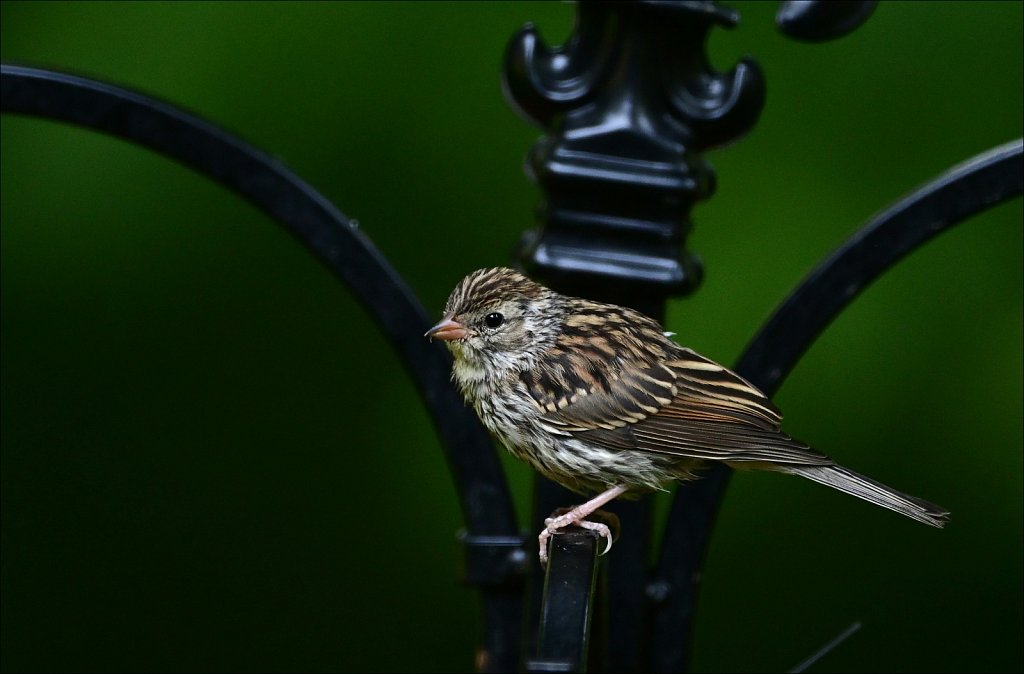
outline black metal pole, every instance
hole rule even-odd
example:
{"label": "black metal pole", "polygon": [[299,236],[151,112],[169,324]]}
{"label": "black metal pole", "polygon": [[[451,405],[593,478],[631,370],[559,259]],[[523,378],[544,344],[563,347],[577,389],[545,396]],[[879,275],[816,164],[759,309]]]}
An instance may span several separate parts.
{"label": "black metal pole", "polygon": [[[712,71],[705,53],[706,36],[713,26],[732,27],[739,18],[734,12],[711,3],[637,2],[579,2],[575,30],[565,45],[555,48],[545,45],[530,25],[512,39],[506,54],[504,86],[509,99],[524,116],[549,132],[532,147],[526,170],[544,191],[537,226],[521,240],[520,257],[530,274],[562,292],[633,307],[663,321],[666,298],[692,292],[701,280],[700,262],[685,247],[692,205],[714,192],[714,175],[701,156],[704,150],[739,136],[755,123],[765,99],[761,75],[754,62],[746,59],[726,74]],[[607,663],[591,663],[598,671],[640,671],[646,667],[645,641],[648,617],[646,591],[653,515],[649,498],[638,502],[614,501],[607,509],[619,517],[622,532],[608,565]],[[536,479],[531,531],[539,531],[553,509],[577,502],[579,498],[543,478]],[[532,583],[531,634],[550,634],[552,617],[560,609],[546,604],[536,610],[542,593],[539,568],[535,568]],[[547,579],[562,572],[552,559]]]}

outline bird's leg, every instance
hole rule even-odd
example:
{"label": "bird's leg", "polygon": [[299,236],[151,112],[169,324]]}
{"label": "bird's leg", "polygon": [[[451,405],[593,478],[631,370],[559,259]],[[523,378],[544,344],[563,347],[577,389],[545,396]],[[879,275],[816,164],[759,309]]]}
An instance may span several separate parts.
{"label": "bird's leg", "polygon": [[607,525],[596,522],[590,522],[584,519],[610,501],[626,492],[628,487],[621,485],[617,485],[610,488],[588,501],[575,507],[561,515],[545,519],[545,528],[538,537],[540,563],[546,566],[547,558],[547,544],[550,537],[555,531],[570,525],[576,525],[589,530],[595,531],[607,540],[605,549],[601,554],[606,554],[612,547],[612,534]]}

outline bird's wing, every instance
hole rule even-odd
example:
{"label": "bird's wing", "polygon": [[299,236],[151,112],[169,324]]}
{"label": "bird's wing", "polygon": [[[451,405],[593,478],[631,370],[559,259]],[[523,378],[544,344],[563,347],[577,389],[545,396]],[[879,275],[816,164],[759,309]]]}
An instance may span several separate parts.
{"label": "bird's wing", "polygon": [[668,360],[648,366],[623,366],[604,382],[605,386],[575,387],[557,378],[531,382],[535,398],[543,409],[542,422],[555,432],[562,432],[610,449],[628,449],[723,461],[818,465],[832,463],[825,456],[779,431],[781,414],[762,392],[737,374],[690,350],[679,347]]}

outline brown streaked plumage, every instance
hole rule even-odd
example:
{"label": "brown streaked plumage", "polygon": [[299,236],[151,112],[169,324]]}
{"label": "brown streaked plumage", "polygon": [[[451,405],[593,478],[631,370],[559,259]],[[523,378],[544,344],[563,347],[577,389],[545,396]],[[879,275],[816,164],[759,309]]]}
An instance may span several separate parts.
{"label": "brown streaked plumage", "polygon": [[621,495],[634,496],[676,480],[694,479],[708,461],[722,461],[735,468],[754,468],[800,475],[936,527],[944,526],[949,512],[933,504],[899,492],[845,468],[780,430],[782,414],[760,390],[732,371],[670,340],[656,321],[628,308],[559,295],[508,268],[473,271],[456,286],[446,305],[444,317],[426,336],[444,340],[455,358],[453,379],[488,429],[514,454],[548,477],[581,494],[600,492],[596,497],[561,516],[548,519],[540,538],[540,556],[545,561],[547,537],[571,523],[600,531],[612,543],[607,527],[584,519],[603,504]]}

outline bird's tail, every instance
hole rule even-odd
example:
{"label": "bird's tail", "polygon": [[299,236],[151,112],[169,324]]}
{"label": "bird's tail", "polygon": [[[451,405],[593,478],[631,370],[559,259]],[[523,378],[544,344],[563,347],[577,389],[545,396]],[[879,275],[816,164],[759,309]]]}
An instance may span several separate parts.
{"label": "bird's tail", "polygon": [[897,491],[885,485],[838,465],[812,466],[790,465],[777,468],[780,472],[797,475],[831,487],[937,528],[942,528],[948,521],[949,511],[927,501]]}

